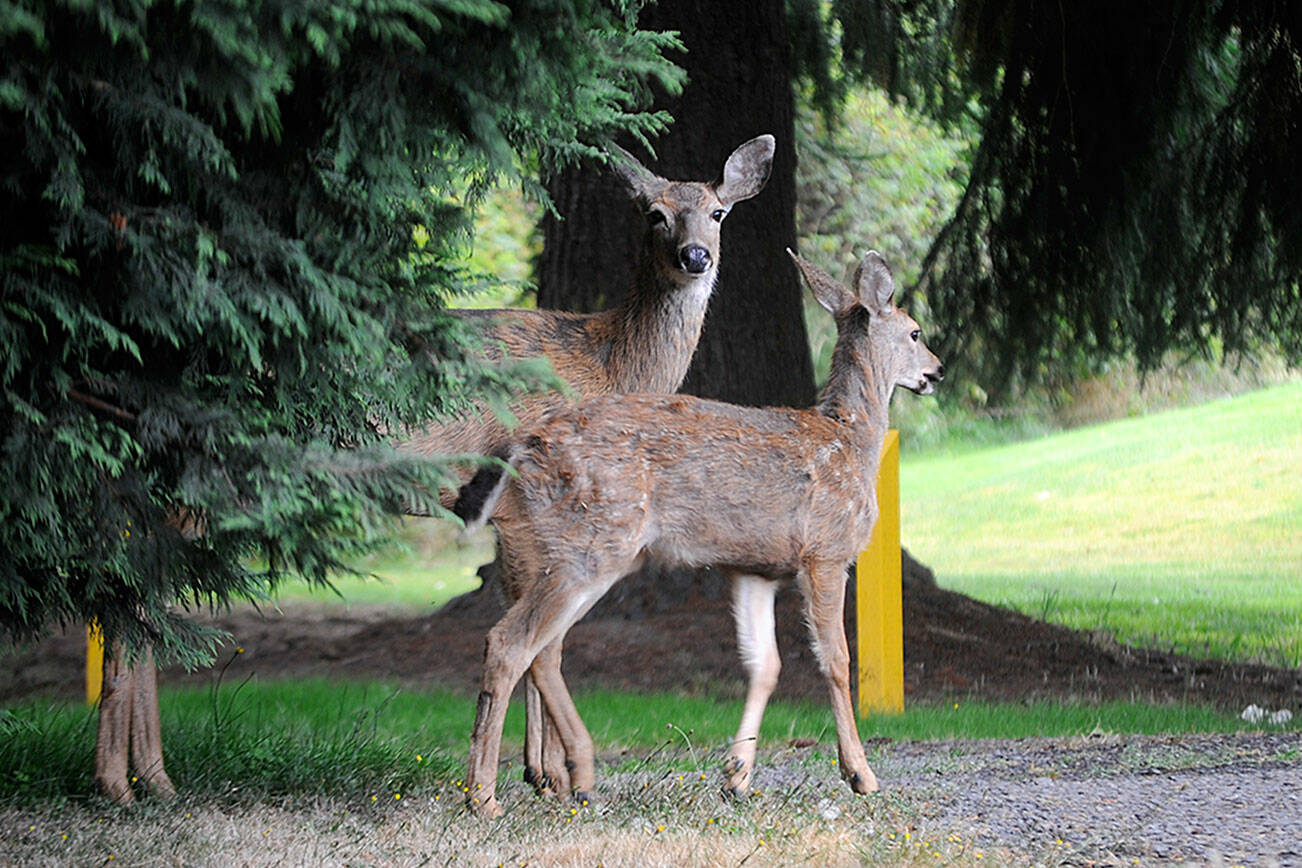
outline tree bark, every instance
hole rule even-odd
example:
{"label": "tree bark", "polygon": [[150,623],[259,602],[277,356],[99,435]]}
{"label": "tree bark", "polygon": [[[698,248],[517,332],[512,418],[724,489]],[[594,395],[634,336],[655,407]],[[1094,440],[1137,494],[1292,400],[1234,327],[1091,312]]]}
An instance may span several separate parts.
{"label": "tree bark", "polygon": [[94,772],[97,788],[115,802],[132,802],[135,795],[128,779],[128,756],[137,776],[157,796],[168,799],[175,794],[175,789],[164,769],[155,667],[152,652],[146,651],[130,665],[121,646],[114,644],[104,658]]}

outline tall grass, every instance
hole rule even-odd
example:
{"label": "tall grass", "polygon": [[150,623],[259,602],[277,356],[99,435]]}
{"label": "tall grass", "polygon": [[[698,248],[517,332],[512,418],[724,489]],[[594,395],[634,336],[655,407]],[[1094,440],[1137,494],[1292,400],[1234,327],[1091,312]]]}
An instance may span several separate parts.
{"label": "tall grass", "polygon": [[1302,452],[1302,383],[1295,382],[1200,406],[1079,429],[1031,441],[952,453],[907,456],[901,479],[904,546],[935,570],[941,585],[1078,628],[1109,630],[1123,641],[1236,660],[1258,659],[1293,666],[1302,663]]}

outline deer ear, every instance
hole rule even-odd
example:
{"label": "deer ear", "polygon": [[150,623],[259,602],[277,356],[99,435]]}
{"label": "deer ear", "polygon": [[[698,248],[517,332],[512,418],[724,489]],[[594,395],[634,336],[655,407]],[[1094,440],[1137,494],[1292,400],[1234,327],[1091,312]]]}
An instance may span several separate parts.
{"label": "deer ear", "polygon": [[855,298],[834,279],[819,267],[802,259],[787,247],[787,251],[803,275],[817,301],[829,312],[837,316],[847,311],[857,303]]}
{"label": "deer ear", "polygon": [[612,143],[610,147],[612,168],[624,183],[633,196],[647,200],[652,200],[668,185],[667,181],[647,168],[625,149]]}
{"label": "deer ear", "polygon": [[736,148],[725,163],[722,179],[716,186],[716,194],[725,206],[753,197],[763,189],[770,175],[775,149],[775,138],[771,135],[765,134],[752,139]]}
{"label": "deer ear", "polygon": [[856,270],[853,281],[860,304],[873,313],[882,313],[891,309],[895,286],[891,272],[885,261],[877,251],[869,251]]}

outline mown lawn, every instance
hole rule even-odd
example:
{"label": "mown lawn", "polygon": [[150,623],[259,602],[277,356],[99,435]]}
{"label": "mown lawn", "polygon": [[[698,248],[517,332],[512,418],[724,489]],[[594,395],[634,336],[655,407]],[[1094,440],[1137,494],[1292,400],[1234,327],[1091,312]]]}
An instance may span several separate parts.
{"label": "mown lawn", "polygon": [[906,456],[901,475],[903,542],[912,554],[934,569],[941,585],[1077,628],[1107,630],[1124,642],[1170,648],[1187,653],[1297,665],[1302,661],[1302,385],[1296,382],[1194,407],[1083,428],[1030,441],[955,452]]}

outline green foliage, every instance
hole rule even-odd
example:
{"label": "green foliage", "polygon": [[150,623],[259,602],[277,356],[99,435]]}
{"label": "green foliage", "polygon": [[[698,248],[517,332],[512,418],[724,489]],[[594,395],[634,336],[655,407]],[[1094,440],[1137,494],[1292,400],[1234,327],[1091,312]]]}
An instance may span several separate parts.
{"label": "green foliage", "polygon": [[967,117],[972,93],[981,96],[981,142],[962,201],[926,260],[921,288],[947,333],[937,350],[993,394],[1064,371],[1073,376],[1100,360],[1131,353],[1146,369],[1157,365],[1168,351],[1251,350],[1258,341],[1278,341],[1297,362],[1302,331],[1302,181],[1294,168],[1302,146],[1302,36],[1299,20],[1287,4],[1197,2],[1190,4],[1045,4],[1022,0],[938,0],[917,4],[869,3],[882,23],[875,41],[847,26],[847,58],[882,61],[868,70],[943,119]]}
{"label": "green foliage", "polygon": [[[849,276],[869,247],[882,253],[891,267],[898,286],[907,287],[916,282],[929,246],[950,216],[961,194],[967,142],[955,135],[946,135],[935,125],[877,89],[855,87],[847,93],[833,122],[816,113],[809,98],[800,101],[797,118],[797,224],[800,252],[833,275]],[[825,380],[836,332],[830,318],[806,295],[807,321],[818,382]],[[931,324],[922,299],[912,296],[908,302],[925,327]]]}
{"label": "green foliage", "polygon": [[507,6],[486,0],[189,3],[33,2],[0,4],[5,67],[0,75],[0,187],[0,387],[3,391],[0,499],[0,631],[16,640],[36,635],[53,622],[98,619],[109,638],[196,658],[205,638],[167,608],[179,598],[191,607],[256,594],[290,570],[317,582],[389,533],[387,514],[406,506],[433,512],[445,463],[394,453],[389,434],[543,380],[536,369],[486,370],[467,353],[475,338],[440,311],[444,301],[477,279],[458,261],[470,238],[469,210],[498,176],[517,178],[589,155],[619,130],[645,135],[663,128],[665,117],[638,111],[652,79],[673,89],[680,79],[660,53],[673,39],[634,29],[635,6],[582,0],[537,0]]}

